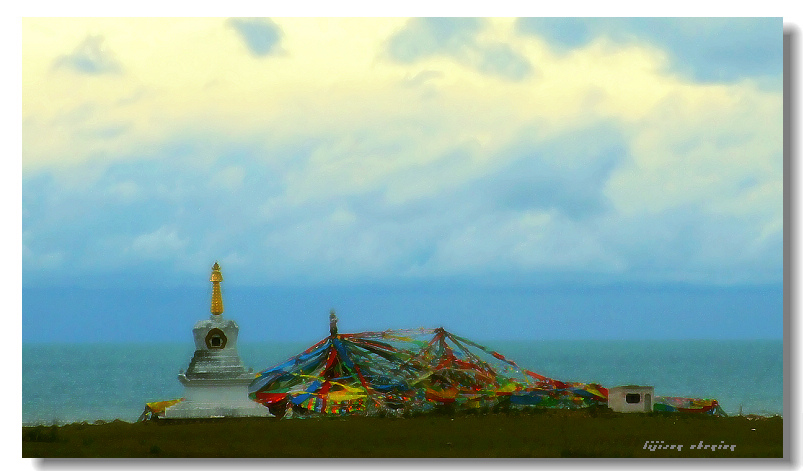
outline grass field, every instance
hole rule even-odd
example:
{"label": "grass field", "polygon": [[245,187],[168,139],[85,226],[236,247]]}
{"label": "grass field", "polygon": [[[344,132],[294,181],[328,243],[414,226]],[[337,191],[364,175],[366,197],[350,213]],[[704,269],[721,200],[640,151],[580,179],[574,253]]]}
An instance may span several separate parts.
{"label": "grass field", "polygon": [[781,458],[783,454],[783,420],[779,417],[718,417],[672,414],[621,414],[605,411],[542,410],[533,412],[461,415],[428,415],[409,418],[313,418],[288,420],[268,419],[212,419],[193,421],[160,420],[136,423],[118,421],[99,424],[72,424],[57,426],[22,427],[22,457],[291,457],[314,458],[324,457],[423,458],[601,457],[674,458]]}

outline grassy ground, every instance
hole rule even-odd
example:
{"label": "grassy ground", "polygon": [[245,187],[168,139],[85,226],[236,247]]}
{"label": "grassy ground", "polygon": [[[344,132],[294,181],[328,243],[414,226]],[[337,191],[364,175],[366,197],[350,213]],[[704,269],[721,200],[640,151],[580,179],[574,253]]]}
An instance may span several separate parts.
{"label": "grassy ground", "polygon": [[[783,422],[781,418],[715,417],[672,414],[618,414],[610,412],[545,410],[537,412],[464,415],[432,415],[409,418],[329,418],[284,420],[272,419],[212,419],[204,421],[181,421],[163,420],[137,423],[115,422],[100,424],[22,427],[22,457],[314,457],[367,457],[384,458],[407,457],[465,457],[488,458],[523,457],[590,457],[723,458],[766,457],[781,458],[783,454]],[[724,449],[697,449],[701,441],[703,445],[733,445]],[[683,445],[679,449],[649,449],[650,445]]]}

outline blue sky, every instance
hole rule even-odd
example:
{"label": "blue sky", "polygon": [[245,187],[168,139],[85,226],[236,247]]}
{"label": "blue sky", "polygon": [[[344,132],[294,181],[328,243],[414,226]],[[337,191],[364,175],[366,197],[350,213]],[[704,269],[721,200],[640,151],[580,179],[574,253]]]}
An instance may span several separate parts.
{"label": "blue sky", "polygon": [[[499,338],[748,337],[782,336],[781,285],[783,281],[782,22],[780,18],[694,19],[652,18],[449,18],[329,19],[277,18],[125,19],[23,19],[22,25],[22,220],[23,341],[51,341],[67,328],[76,341],[126,340],[153,319],[121,305],[126,290],[171,289],[202,293],[195,306],[205,306],[209,268],[216,259],[223,268],[226,293],[274,293],[271,309],[310,325],[334,307],[357,328],[415,327],[426,321],[461,332]],[[208,314],[172,293],[150,314],[170,318],[166,339]],[[103,319],[107,311],[121,312],[117,330],[97,332],[53,319],[53,309],[68,298],[87,320]],[[228,313],[243,326],[265,318],[257,302],[239,300]],[[90,292],[99,302],[75,301],[75,292]],[[618,325],[612,327],[599,320],[600,309]],[[585,328],[569,328],[559,319],[571,319]],[[414,314],[392,308],[409,304]],[[265,338],[284,336],[272,329]]]}

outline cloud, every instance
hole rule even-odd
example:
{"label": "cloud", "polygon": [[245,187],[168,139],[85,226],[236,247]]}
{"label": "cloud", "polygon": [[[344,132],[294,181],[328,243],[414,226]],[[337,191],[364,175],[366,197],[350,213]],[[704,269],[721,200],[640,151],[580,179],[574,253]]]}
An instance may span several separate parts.
{"label": "cloud", "polygon": [[165,258],[171,256],[177,251],[183,249],[187,243],[186,239],[179,236],[175,228],[164,226],[152,232],[138,235],[133,239],[130,248],[134,252],[136,257],[153,258]]}
{"label": "cloud", "polygon": [[[65,272],[102,281],[157,266],[165,279],[177,280],[213,259],[231,260],[248,283],[319,283],[463,276],[486,280],[682,280],[703,284],[782,280],[782,94],[750,80],[701,84],[668,68],[670,53],[646,41],[604,38],[591,31],[559,53],[538,35],[518,33],[506,19],[445,19],[276,19],[282,30],[282,66],[251,58],[228,20],[159,20],[155,47],[144,57],[124,39],[150,21],[131,25],[121,19],[106,35],[126,61],[126,72],[113,80],[89,80],[77,74],[61,74],[58,81],[48,79],[59,41],[32,20],[23,23],[33,51],[23,55],[23,220],[26,286],[65,278]],[[514,66],[518,56],[539,70],[526,75]]]}
{"label": "cloud", "polygon": [[404,29],[392,37],[388,43],[388,50],[393,58],[402,62],[412,62],[436,54],[443,54],[459,56],[467,49],[475,47],[476,37],[482,26],[482,20],[475,18],[416,18],[410,20]]}
{"label": "cloud", "polygon": [[484,73],[512,80],[521,80],[533,74],[533,68],[529,61],[507,44],[479,39],[478,36],[486,25],[486,20],[475,18],[415,18],[410,20],[405,27],[388,40],[387,47],[390,57],[399,62],[409,64],[435,56],[446,56]]}
{"label": "cloud", "polygon": [[404,80],[404,86],[415,87],[421,86],[429,82],[434,81],[443,77],[445,75],[441,72],[432,70],[426,70],[416,73],[415,75]]}
{"label": "cloud", "polygon": [[540,141],[526,136],[518,139],[514,144],[501,150],[496,158],[508,161],[470,185],[472,191],[484,196],[483,200],[495,202],[498,208],[517,210],[556,210],[570,218],[590,216],[603,210],[609,205],[603,191],[614,169],[630,159],[628,144],[617,131],[605,126],[593,128],[577,129]]}
{"label": "cloud", "polygon": [[[742,88],[707,87],[695,91],[677,90],[667,95],[664,101],[634,127],[630,144],[633,163],[616,170],[607,185],[606,192],[621,213],[657,213],[670,208],[688,205],[701,205],[723,213],[745,215],[758,213],[779,215],[782,207],[782,104],[773,93],[745,93]],[[769,192],[755,191],[767,183],[774,189]]]}
{"label": "cloud", "polygon": [[546,39],[550,47],[563,51],[587,45],[594,38],[592,27],[600,21],[599,19],[578,18],[561,18],[531,17],[529,18],[522,18],[517,21],[517,26],[520,31],[524,33],[540,36]]}
{"label": "cloud", "polygon": [[[175,152],[181,146],[165,146],[161,160],[123,160],[109,164],[98,174],[93,163],[52,172],[38,172],[23,179],[24,207],[23,227],[29,252],[24,271],[24,279],[49,279],[43,268],[57,272],[69,267],[77,282],[101,279],[109,273],[139,267],[146,261],[157,261],[171,278],[181,277],[181,265],[196,259],[224,258],[239,251],[252,255],[260,252],[252,241],[265,222],[258,213],[254,201],[269,199],[276,191],[269,170],[251,162],[246,165],[236,150],[212,162],[198,160],[191,151]],[[51,260],[46,256],[67,249],[59,258]],[[60,267],[53,267],[54,261],[60,261]]]}
{"label": "cloud", "polygon": [[640,22],[630,21],[627,28],[639,37],[670,51],[675,69],[697,80],[708,82],[737,80],[748,77],[783,74],[782,18],[698,18],[664,19],[652,18]]}
{"label": "cloud", "polygon": [[533,72],[533,68],[527,60],[513,50],[512,47],[506,44],[491,44],[484,47],[477,65],[479,71],[492,75],[508,78],[514,80],[520,80],[530,76]]}
{"label": "cloud", "polygon": [[80,73],[90,75],[117,74],[122,71],[122,67],[115,54],[105,46],[105,39],[101,36],[89,35],[74,49],[72,53],[58,57],[53,64],[54,68],[68,68]]}
{"label": "cloud", "polygon": [[657,214],[643,214],[631,217],[620,215],[601,228],[597,234],[603,246],[626,256],[627,266],[624,279],[632,281],[661,282],[680,282],[702,284],[777,283],[783,279],[782,268],[783,241],[782,228],[763,215],[735,216],[721,213],[703,205],[667,209]]}
{"label": "cloud", "polygon": [[593,41],[602,38],[618,43],[647,44],[665,51],[669,56],[674,70],[696,81],[710,82],[735,81],[750,77],[781,76],[783,69],[782,18],[523,18],[518,21],[518,28],[521,32],[543,37],[555,50],[564,52],[586,46]]}
{"label": "cloud", "polygon": [[263,57],[276,52],[282,37],[282,32],[278,25],[270,19],[266,18],[233,18],[228,21],[245,43],[252,55],[259,57]]}
{"label": "cloud", "polygon": [[[119,160],[79,187],[70,183],[92,174],[91,163],[71,170],[75,175],[41,173],[23,178],[23,226],[28,254],[23,268],[25,283],[41,282],[67,265],[81,279],[131,270],[148,260],[159,262],[162,277],[178,280],[198,260],[229,259],[237,264],[241,283],[324,283],[367,280],[468,276],[536,282],[560,279],[688,281],[702,284],[781,280],[782,225],[774,219],[781,205],[763,205],[731,213],[717,209],[717,200],[731,198],[698,187],[696,196],[679,201],[669,190],[674,177],[638,188],[628,199],[665,200],[663,206],[621,211],[619,196],[608,193],[615,176],[630,172],[639,179],[628,136],[602,124],[543,137],[531,130],[520,133],[505,147],[485,156],[482,147],[460,146],[417,162],[402,160],[371,175],[370,166],[417,146],[416,140],[400,148],[385,148],[391,154],[363,155],[355,160],[330,140],[300,148],[271,148],[233,144],[213,158],[197,159],[195,144],[164,146],[165,154],[154,160]],[[734,182],[757,199],[767,180],[758,172],[754,182]],[[273,154],[294,155],[292,160],[271,160],[260,157]]]}

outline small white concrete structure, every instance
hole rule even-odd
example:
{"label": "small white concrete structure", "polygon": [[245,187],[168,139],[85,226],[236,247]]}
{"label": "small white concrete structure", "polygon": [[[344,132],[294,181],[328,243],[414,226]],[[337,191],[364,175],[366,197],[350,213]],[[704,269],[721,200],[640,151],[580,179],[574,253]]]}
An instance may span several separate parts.
{"label": "small white concrete structure", "polygon": [[164,418],[252,417],[272,417],[268,408],[248,398],[248,387],[254,378],[253,370],[245,368],[236,349],[239,328],[233,320],[224,319],[222,315],[223,307],[219,284],[222,279],[218,264],[214,263],[212,275],[213,289],[211,315],[209,319],[197,322],[192,330],[196,349],[186,372],[179,373],[178,378],[185,388],[184,401],[165,409]]}
{"label": "small white concrete structure", "polygon": [[616,412],[652,412],[653,408],[654,386],[645,386],[627,385],[625,386],[619,386],[608,389],[608,407]]}

